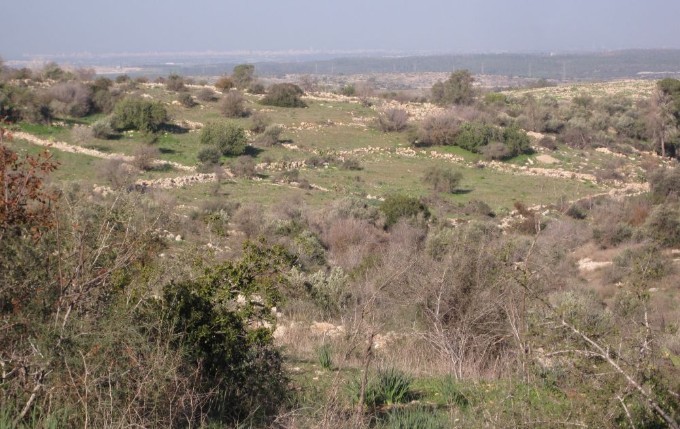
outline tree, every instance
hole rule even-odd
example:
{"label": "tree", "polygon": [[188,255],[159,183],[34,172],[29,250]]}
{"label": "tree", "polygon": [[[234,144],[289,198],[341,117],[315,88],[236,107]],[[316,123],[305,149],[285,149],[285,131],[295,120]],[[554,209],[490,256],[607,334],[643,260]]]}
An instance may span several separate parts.
{"label": "tree", "polygon": [[473,86],[474,79],[468,70],[458,70],[450,75],[449,79],[443,82],[441,81],[436,82],[431,89],[433,102],[443,105],[450,104],[465,105],[470,104],[474,101],[475,93]]}
{"label": "tree", "polygon": [[667,148],[667,144],[677,133],[680,122],[680,80],[668,78],[662,80],[657,83],[657,89],[652,98],[651,110],[649,121],[652,131],[654,140],[658,143],[662,157],[666,157]]}
{"label": "tree", "polygon": [[201,129],[199,140],[202,144],[210,145],[218,149],[224,156],[238,156],[246,152],[247,141],[244,129],[234,124],[222,122],[210,122]]}
{"label": "tree", "polygon": [[232,75],[232,79],[236,87],[240,89],[247,89],[254,79],[255,67],[251,64],[241,64],[234,67]]}
{"label": "tree", "polygon": [[294,84],[288,83],[283,83],[279,84],[275,84],[270,87],[266,96],[262,99],[261,104],[282,107],[306,107],[306,104],[300,98],[304,93],[301,88]]}

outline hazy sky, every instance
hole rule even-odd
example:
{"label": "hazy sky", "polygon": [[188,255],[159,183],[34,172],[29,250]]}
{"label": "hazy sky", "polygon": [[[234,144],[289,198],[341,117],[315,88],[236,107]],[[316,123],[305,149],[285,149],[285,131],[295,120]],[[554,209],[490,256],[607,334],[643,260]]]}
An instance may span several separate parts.
{"label": "hazy sky", "polygon": [[195,0],[191,1],[169,0],[21,0],[3,2],[0,29],[0,55],[6,58],[16,58],[23,54],[139,52],[315,49],[320,50],[368,50],[464,52],[597,50],[631,48],[680,48],[680,0],[429,0]]}

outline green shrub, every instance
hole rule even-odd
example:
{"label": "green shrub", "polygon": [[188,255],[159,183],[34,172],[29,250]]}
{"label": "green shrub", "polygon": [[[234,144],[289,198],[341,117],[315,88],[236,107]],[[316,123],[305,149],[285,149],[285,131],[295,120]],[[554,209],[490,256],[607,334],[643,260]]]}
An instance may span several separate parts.
{"label": "green shrub", "polygon": [[275,321],[272,309],[281,299],[281,291],[288,287],[286,277],[281,274],[293,264],[293,258],[280,247],[267,247],[260,243],[245,242],[242,259],[231,261],[209,270],[200,278],[172,283],[164,287],[162,307],[163,316],[176,335],[174,346],[184,351],[187,361],[198,370],[200,390],[213,393],[207,405],[217,421],[237,421],[254,414],[270,415],[278,408],[285,393],[286,380],[279,351],[274,348],[272,335]]}
{"label": "green shrub", "polygon": [[649,235],[661,245],[669,247],[676,247],[680,246],[680,211],[677,204],[672,204],[666,203],[658,206],[654,209],[647,220],[646,225]]}
{"label": "green shrub", "polygon": [[187,92],[183,92],[178,95],[178,100],[183,107],[189,108],[193,107],[197,104],[194,100],[192,96]]}
{"label": "green shrub", "polygon": [[198,161],[204,165],[215,165],[219,163],[221,156],[221,152],[217,148],[213,147],[207,147],[202,149],[198,152],[197,157]]}
{"label": "green shrub", "polygon": [[102,139],[108,139],[114,136],[115,132],[111,124],[111,118],[107,117],[96,121],[92,126],[92,133],[95,138]]}
{"label": "green shrub", "polygon": [[656,202],[662,202],[671,196],[676,197],[680,196],[680,168],[676,167],[671,169],[665,169],[661,168],[656,170],[650,175],[649,180],[652,196]]}
{"label": "green shrub", "polygon": [[478,153],[481,151],[481,147],[488,145],[491,141],[501,141],[501,136],[497,129],[493,126],[475,122],[467,122],[461,126],[453,144],[469,151]]}
{"label": "green shrub", "polygon": [[149,133],[158,132],[168,119],[168,115],[165,107],[161,102],[132,98],[127,98],[118,102],[114,108],[111,120],[114,128],[118,130],[136,130]]}
{"label": "green shrub", "polygon": [[433,102],[441,105],[450,104],[470,104],[474,101],[475,93],[473,86],[474,79],[468,70],[458,70],[450,75],[450,76],[445,82],[439,81],[433,85],[431,90]]}
{"label": "green shrub", "polygon": [[240,127],[234,124],[222,122],[208,122],[201,130],[199,140],[203,144],[213,146],[226,156],[236,156],[241,155],[246,151],[247,141],[244,130]]}
{"label": "green shrub", "polygon": [[390,195],[380,204],[380,210],[385,214],[385,226],[389,228],[403,218],[414,218],[419,215],[429,219],[430,214],[428,209],[425,204],[421,202],[418,198],[409,197],[404,195]]}
{"label": "green shrub", "polygon": [[266,95],[261,101],[262,104],[280,107],[288,107],[292,108],[299,107],[306,107],[306,104],[299,98],[305,93],[297,85],[289,83],[273,84]]}
{"label": "green shrub", "polygon": [[241,64],[234,67],[233,71],[232,76],[233,81],[236,87],[240,89],[244,89],[248,88],[254,79],[255,69],[254,65],[250,64]]}

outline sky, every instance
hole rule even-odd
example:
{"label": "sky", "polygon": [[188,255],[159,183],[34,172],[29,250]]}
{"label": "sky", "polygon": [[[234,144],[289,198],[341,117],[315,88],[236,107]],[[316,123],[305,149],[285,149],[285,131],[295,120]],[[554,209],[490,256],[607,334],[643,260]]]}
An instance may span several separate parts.
{"label": "sky", "polygon": [[0,24],[0,56],[9,59],[30,55],[74,53],[114,53],[235,51],[242,50],[289,50],[344,51],[365,50],[418,53],[550,52],[608,50],[636,48],[680,48],[680,0],[414,0],[191,0],[22,0],[4,2]]}

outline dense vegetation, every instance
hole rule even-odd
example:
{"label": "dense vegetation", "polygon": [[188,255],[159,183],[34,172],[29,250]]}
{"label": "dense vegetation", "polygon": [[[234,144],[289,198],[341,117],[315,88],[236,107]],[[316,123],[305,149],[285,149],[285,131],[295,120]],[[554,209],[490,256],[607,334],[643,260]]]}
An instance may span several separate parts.
{"label": "dense vegetation", "polygon": [[[535,92],[491,92],[474,87],[471,74],[462,71],[432,88],[431,101],[398,102],[368,95],[358,84],[350,94],[307,96],[296,84],[271,84],[263,97],[241,92],[258,83],[253,66],[242,65],[210,87],[175,74],[156,84],[125,78],[107,80],[50,65],[39,71],[2,69],[0,94],[0,427],[378,427],[677,427],[680,416],[680,274],[677,263],[680,240],[680,168],[677,164],[679,81],[663,80],[645,97],[578,95],[565,100]],[[34,149],[41,143],[55,145],[46,153]],[[201,106],[182,103],[184,93]]]}

